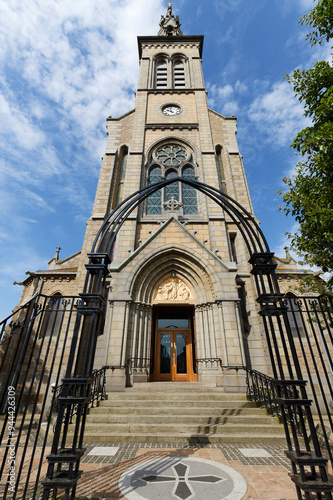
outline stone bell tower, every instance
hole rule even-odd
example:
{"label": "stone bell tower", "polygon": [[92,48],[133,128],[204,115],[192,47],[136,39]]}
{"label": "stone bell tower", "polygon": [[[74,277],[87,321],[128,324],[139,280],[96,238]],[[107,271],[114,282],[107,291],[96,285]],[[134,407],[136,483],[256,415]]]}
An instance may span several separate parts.
{"label": "stone bell tower", "polygon": [[[232,391],[242,384],[239,380],[224,373],[219,365],[250,365],[267,372],[262,334],[255,312],[255,302],[245,245],[232,218],[210,199],[190,186],[175,182],[150,196],[133,211],[120,232],[113,250],[109,294],[104,333],[98,340],[96,366],[104,364],[117,366],[109,386],[113,390],[123,390],[125,385],[146,381],[191,381],[228,386]],[[183,35],[179,18],[174,16],[170,3],[167,12],[161,19],[157,36],[138,36],[140,68],[134,109],[120,117],[107,119],[108,139],[92,216],[88,224],[83,256],[90,249],[93,238],[105,217],[123,200],[137,190],[160,180],[181,177],[198,180],[229,194],[252,214],[252,207],[242,162],[236,140],[236,118],[223,116],[208,108],[202,68],[203,36]]]}
{"label": "stone bell tower", "polygon": [[[257,314],[254,289],[248,261],[249,257],[246,245],[233,216],[200,191],[188,184],[174,181],[148,197],[132,210],[119,232],[112,250],[104,328],[98,339],[95,366],[111,365],[117,367],[108,383],[108,390],[123,390],[127,384],[160,381],[187,381],[223,386],[228,390],[242,390],[242,380],[220,366],[247,365],[265,373],[269,372],[264,337]],[[67,259],[59,259],[59,251],[50,262],[48,270],[32,273],[25,279],[21,303],[34,295],[42,277],[44,294],[57,298],[82,292],[86,271],[87,255],[101,226],[111,212],[125,199],[140,189],[160,181],[180,178],[199,181],[223,192],[238,202],[251,215],[253,211],[241,157],[236,140],[237,122],[235,117],[225,117],[209,108],[202,70],[203,36],[182,34],[180,21],[169,4],[166,15],[161,17],[158,35],[137,37],[140,68],[134,108],[119,118],[107,117],[107,141],[92,214],[88,222],[82,250]]]}

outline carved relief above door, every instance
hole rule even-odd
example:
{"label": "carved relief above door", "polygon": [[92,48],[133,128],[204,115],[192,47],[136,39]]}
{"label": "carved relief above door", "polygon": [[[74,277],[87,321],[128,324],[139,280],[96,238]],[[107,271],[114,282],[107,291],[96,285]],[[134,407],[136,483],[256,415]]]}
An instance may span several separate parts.
{"label": "carved relief above door", "polygon": [[173,277],[169,277],[160,284],[155,292],[153,299],[153,304],[174,303],[182,303],[193,304],[194,300],[191,291],[185,282],[178,278]]}

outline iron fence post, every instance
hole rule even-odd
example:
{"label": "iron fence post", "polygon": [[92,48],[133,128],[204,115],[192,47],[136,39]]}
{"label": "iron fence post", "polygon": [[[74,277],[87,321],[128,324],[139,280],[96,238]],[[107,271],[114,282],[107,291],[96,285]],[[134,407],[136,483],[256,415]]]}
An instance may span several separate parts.
{"label": "iron fence post", "polygon": [[[87,272],[84,290],[80,295],[81,301],[77,306],[77,315],[66,374],[62,382],[62,390],[59,399],[59,407],[51,452],[47,457],[48,465],[46,477],[42,480],[43,490],[43,500],[48,500],[51,492],[54,498],[59,490],[65,490],[64,500],[74,500],[77,483],[81,475],[79,468],[81,458],[84,453],[83,442],[85,424],[88,406],[91,401],[91,386],[94,382],[92,375],[97,338],[100,323],[104,310],[104,302],[105,280],[108,274],[109,256],[104,253],[88,254],[89,261],[86,265]],[[75,426],[73,434],[69,433],[69,423],[76,406],[76,415]]]}

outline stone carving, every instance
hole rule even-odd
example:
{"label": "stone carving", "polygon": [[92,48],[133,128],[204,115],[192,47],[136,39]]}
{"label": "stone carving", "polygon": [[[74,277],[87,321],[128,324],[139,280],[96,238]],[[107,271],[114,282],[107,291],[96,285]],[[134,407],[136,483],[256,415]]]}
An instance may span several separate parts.
{"label": "stone carving", "polygon": [[187,285],[181,280],[177,278],[169,278],[161,284],[158,288],[155,293],[154,302],[190,302],[193,300],[191,292]]}

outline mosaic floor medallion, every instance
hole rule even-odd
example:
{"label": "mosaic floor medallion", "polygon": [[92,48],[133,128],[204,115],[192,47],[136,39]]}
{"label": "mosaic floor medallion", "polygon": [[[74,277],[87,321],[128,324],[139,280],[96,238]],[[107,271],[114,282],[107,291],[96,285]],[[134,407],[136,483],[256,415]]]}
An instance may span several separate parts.
{"label": "mosaic floor medallion", "polygon": [[122,494],[129,500],[237,500],[241,500],[245,495],[247,488],[245,480],[239,473],[227,466],[213,461],[191,457],[165,457],[140,463],[126,470],[119,479],[119,488]]}

